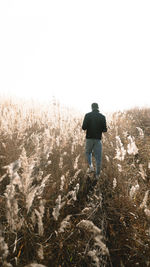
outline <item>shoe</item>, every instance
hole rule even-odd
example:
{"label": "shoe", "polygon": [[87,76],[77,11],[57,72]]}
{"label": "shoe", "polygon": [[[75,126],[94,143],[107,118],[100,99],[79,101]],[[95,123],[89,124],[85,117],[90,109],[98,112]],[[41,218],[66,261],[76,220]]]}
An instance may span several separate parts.
{"label": "shoe", "polygon": [[94,172],[94,168],[95,167],[91,166],[87,169],[87,173],[91,173]]}
{"label": "shoe", "polygon": [[101,175],[96,175],[96,180],[99,180],[100,176]]}

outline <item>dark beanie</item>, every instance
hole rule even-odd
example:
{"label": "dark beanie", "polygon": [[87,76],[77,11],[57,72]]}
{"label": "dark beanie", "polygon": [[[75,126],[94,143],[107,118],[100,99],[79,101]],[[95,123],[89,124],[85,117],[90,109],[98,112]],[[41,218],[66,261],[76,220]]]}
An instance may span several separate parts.
{"label": "dark beanie", "polygon": [[92,106],[92,110],[99,110],[99,107],[97,103],[92,103],[91,108]]}

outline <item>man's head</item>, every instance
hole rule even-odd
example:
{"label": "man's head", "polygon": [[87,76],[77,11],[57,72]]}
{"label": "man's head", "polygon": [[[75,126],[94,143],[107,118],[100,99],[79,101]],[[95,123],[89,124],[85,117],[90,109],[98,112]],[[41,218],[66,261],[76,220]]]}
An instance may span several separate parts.
{"label": "man's head", "polygon": [[97,103],[92,103],[91,108],[92,106],[92,110],[99,110],[99,107]]}

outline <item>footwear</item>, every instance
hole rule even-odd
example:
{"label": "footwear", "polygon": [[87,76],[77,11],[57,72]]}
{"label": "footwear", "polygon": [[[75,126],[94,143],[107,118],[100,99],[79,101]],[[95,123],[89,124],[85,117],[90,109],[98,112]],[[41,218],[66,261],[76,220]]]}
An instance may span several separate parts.
{"label": "footwear", "polygon": [[94,172],[94,167],[93,166],[89,166],[88,170],[87,168],[87,173],[91,173]]}

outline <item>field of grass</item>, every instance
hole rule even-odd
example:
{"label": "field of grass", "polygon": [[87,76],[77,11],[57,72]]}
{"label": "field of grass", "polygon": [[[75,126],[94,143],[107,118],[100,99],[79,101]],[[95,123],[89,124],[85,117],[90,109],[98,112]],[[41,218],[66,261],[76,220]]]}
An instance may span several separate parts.
{"label": "field of grass", "polygon": [[23,103],[3,98],[0,102],[0,266],[7,267],[15,266],[42,267],[93,266],[112,266],[116,267],[131,266],[150,266],[150,198],[149,194],[150,178],[150,109],[135,109],[112,114],[107,118],[108,132],[103,135],[103,158],[101,176],[100,180],[96,183],[93,176],[87,175],[86,171],[87,167],[84,150],[85,142],[85,134],[81,129],[83,116],[72,110],[63,107],[54,101],[47,106]]}

